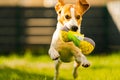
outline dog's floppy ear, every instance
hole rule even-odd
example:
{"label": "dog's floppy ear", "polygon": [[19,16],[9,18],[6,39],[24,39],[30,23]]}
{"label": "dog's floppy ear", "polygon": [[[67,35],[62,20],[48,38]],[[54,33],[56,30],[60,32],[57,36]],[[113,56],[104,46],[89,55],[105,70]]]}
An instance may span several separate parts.
{"label": "dog's floppy ear", "polygon": [[62,0],[58,0],[58,2],[55,7],[55,9],[57,13],[61,13],[60,9],[64,6],[64,1]]}
{"label": "dog's floppy ear", "polygon": [[88,2],[85,0],[77,0],[77,4],[76,2],[77,6],[79,6],[82,12],[81,11],[82,15],[90,8],[88,7],[90,7]]}

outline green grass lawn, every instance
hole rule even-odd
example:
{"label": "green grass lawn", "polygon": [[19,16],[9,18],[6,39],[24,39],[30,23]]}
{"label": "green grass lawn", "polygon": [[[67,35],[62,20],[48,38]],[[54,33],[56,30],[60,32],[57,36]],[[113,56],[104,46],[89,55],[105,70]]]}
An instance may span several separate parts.
{"label": "green grass lawn", "polygon": [[[15,55],[5,56],[0,56],[0,80],[52,80],[54,75],[54,61],[51,60],[48,55],[42,56],[33,56],[28,53],[26,55],[22,56]],[[118,53],[113,53],[109,55],[101,55],[87,56],[88,60],[91,62],[91,66],[88,68],[84,68],[80,66],[78,70],[79,76],[77,80],[120,80],[120,52],[116,52]],[[72,74],[73,66],[73,62],[69,63],[64,63],[61,65],[60,72],[60,80],[73,80]]]}

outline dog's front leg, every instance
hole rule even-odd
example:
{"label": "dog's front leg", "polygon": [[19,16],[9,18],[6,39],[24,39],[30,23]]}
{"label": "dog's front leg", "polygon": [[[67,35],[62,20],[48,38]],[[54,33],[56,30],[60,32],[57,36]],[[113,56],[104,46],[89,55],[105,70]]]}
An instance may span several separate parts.
{"label": "dog's front leg", "polygon": [[59,30],[57,29],[54,33],[52,39],[51,46],[50,44],[49,54],[51,58],[51,59],[56,60],[58,59],[60,55],[59,54],[57,50],[56,51],[55,47],[57,44],[57,43],[59,36]]}
{"label": "dog's front leg", "polygon": [[59,69],[61,62],[59,59],[55,61],[55,69],[54,80],[58,80],[59,73]]}
{"label": "dog's front leg", "polygon": [[80,64],[84,67],[89,67],[90,65],[90,64],[86,57],[85,57],[80,51],[78,55],[75,55],[75,59],[77,63],[82,63]]}
{"label": "dog's front leg", "polygon": [[51,46],[49,50],[49,54],[52,60],[57,60],[58,59],[60,55],[59,54],[53,46]]}
{"label": "dog's front leg", "polygon": [[84,67],[89,67],[90,65],[90,64],[87,59],[82,53],[80,49],[74,45],[72,45],[71,49],[73,54],[75,58],[75,61],[78,63],[82,63],[80,64]]}

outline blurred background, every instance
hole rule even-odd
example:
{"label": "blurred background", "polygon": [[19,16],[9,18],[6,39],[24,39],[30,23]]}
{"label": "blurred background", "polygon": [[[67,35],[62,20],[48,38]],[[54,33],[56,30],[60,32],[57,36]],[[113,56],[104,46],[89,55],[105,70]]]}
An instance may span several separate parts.
{"label": "blurred background", "polygon": [[[54,7],[57,1],[58,0],[0,0],[0,80],[53,80],[54,72],[54,64],[53,60],[51,60],[48,54],[48,51],[50,44],[53,32],[55,30],[57,21],[57,16]],[[96,45],[95,49],[92,54],[94,55],[92,55],[86,56],[92,65],[87,69],[82,67],[81,66],[78,70],[79,77],[78,75],[78,80],[120,80],[120,47],[120,0],[87,0],[91,6],[91,8],[84,14],[81,29],[82,27],[82,33],[86,36],[91,38],[95,41]],[[72,80],[73,78],[72,76],[73,62],[66,64],[62,65],[61,64],[60,75],[60,80]],[[67,3],[75,3],[75,0],[64,0],[66,4]]]}
{"label": "blurred background", "polygon": [[[35,52],[39,54],[47,54],[53,32],[55,30],[56,22],[56,17],[57,17],[56,13],[54,9],[54,5],[56,4],[57,0],[0,0],[0,53],[3,53],[8,54],[11,52],[17,51],[17,52],[21,54],[24,53],[25,50],[28,49]],[[120,23],[119,25],[120,17],[120,4],[116,5],[116,0],[87,0],[91,6],[91,7],[83,17],[82,28],[82,33],[86,34],[84,35],[91,38],[96,42],[96,47],[94,51],[99,53],[100,52],[113,51],[120,50],[120,32],[119,34],[120,28]],[[64,0],[66,4],[67,3],[75,3],[75,1],[73,0]],[[117,3],[120,3],[118,0]],[[110,11],[113,10],[115,11]],[[112,6],[111,4],[112,2]],[[114,4],[115,2],[115,6]],[[116,15],[116,19],[115,17]]]}
{"label": "blurred background", "polygon": [[[47,53],[50,43],[53,32],[55,30],[56,22],[56,13],[54,9],[54,5],[56,4],[57,0],[0,0],[0,52],[7,53],[5,54],[12,52],[12,51],[23,52],[27,49],[33,50],[41,54],[43,53]],[[120,32],[119,34],[120,28],[120,2],[119,0],[99,0],[95,1],[91,0],[87,0],[91,6],[91,7],[83,17],[82,28],[82,33],[86,34],[84,35],[91,38],[96,42],[96,47],[94,51],[95,52],[104,52],[109,51],[120,50]],[[75,1],[73,0],[64,0],[66,4],[67,3],[75,3]]]}

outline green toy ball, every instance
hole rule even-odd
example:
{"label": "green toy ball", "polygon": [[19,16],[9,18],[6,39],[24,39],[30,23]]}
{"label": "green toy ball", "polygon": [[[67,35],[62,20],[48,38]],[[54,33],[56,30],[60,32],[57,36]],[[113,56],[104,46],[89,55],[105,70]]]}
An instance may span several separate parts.
{"label": "green toy ball", "polygon": [[82,53],[87,55],[91,53],[94,49],[95,45],[95,43],[92,39],[85,37],[84,36],[84,35],[77,32],[71,31],[67,31],[63,29],[62,31],[61,29],[61,38],[64,42],[68,42],[72,41],[77,47],[79,47],[82,52]]}

